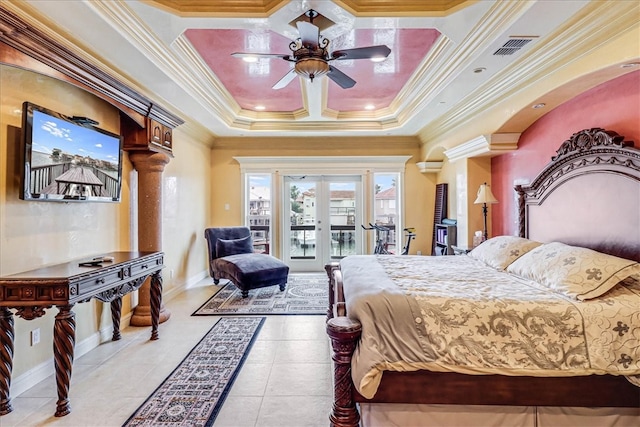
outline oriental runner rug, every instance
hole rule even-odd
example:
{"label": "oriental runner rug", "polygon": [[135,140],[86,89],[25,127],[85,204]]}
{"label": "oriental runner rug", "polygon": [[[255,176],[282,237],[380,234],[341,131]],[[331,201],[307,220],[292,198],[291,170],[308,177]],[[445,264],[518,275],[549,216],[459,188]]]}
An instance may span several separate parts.
{"label": "oriental runner rug", "polygon": [[278,286],[274,286],[250,290],[248,298],[242,298],[240,290],[230,282],[226,284],[219,290],[204,304],[193,313],[194,316],[211,315],[326,315],[328,307],[328,279],[326,273],[295,273],[289,275],[285,291],[280,291]]}
{"label": "oriental runner rug", "polygon": [[147,426],[164,426],[168,427],[187,426],[212,426],[246,358],[265,319],[264,317],[226,317],[220,319],[177,367],[125,423],[122,427]]}

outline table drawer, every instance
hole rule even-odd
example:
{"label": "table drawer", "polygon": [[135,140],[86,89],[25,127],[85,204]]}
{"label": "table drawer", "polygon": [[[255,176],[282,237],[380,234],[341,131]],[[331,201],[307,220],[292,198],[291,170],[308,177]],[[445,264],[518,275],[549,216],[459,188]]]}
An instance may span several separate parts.
{"label": "table drawer", "polygon": [[105,274],[102,274],[85,279],[79,282],[78,287],[79,291],[79,295],[91,295],[95,292],[101,289],[109,287],[118,282],[121,281],[122,269],[115,269]]}

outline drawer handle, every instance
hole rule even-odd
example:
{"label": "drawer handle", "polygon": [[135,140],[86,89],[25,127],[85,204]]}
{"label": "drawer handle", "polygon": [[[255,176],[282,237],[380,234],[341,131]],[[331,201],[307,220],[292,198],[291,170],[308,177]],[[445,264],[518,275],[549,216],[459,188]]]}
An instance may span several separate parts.
{"label": "drawer handle", "polygon": [[146,264],[142,264],[141,267],[143,269],[147,269],[148,267],[148,265]]}
{"label": "drawer handle", "polygon": [[105,283],[105,279],[103,278],[98,278],[97,280],[96,278],[96,283],[100,284],[104,284]]}

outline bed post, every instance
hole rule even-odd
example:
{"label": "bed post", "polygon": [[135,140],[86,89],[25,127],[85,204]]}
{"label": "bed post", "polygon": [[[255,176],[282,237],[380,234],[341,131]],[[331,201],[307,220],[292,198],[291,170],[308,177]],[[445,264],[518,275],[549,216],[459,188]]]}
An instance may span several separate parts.
{"label": "bed post", "polygon": [[522,185],[516,185],[514,188],[518,195],[518,236],[523,238],[527,237],[526,229],[525,214],[525,193]]}
{"label": "bed post", "polygon": [[327,323],[327,332],[331,340],[333,350],[332,359],[334,363],[334,401],[330,416],[330,427],[358,427],[360,418],[354,399],[354,390],[351,375],[351,358],[361,334],[361,324],[347,317],[336,317],[331,319]]}
{"label": "bed post", "polygon": [[328,278],[328,284],[329,288],[328,299],[327,321],[333,318],[333,314],[335,299],[335,286],[334,271],[339,268],[339,262],[332,262],[325,265],[325,270],[327,274]]}

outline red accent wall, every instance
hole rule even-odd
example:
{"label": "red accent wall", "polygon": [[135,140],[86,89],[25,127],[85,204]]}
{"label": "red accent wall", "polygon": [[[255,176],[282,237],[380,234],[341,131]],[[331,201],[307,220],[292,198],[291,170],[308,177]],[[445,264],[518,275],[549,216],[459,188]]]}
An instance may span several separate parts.
{"label": "red accent wall", "polygon": [[640,147],[640,70],[622,76],[591,89],[562,104],[540,118],[522,133],[516,151],[493,158],[491,163],[492,177],[492,191],[499,201],[498,205],[493,205],[492,224],[493,235],[517,235],[517,206],[514,185],[519,182],[530,183],[541,169],[549,162],[560,145],[574,133],[584,129],[597,127],[612,130],[634,142],[636,147]]}

